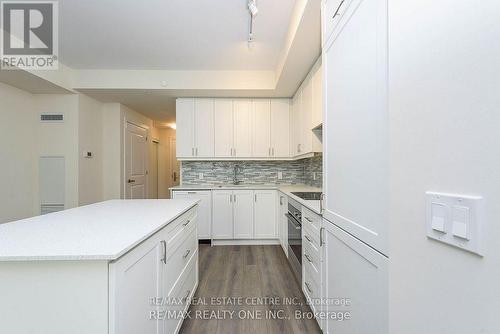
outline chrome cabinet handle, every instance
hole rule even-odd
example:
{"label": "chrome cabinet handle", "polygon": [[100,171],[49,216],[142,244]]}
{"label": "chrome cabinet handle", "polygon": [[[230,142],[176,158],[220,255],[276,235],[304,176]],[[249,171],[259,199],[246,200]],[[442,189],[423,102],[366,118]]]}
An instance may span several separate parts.
{"label": "chrome cabinet handle", "polygon": [[312,223],[313,222],[310,218],[306,216],[305,218],[308,222]]}
{"label": "chrome cabinet handle", "polygon": [[257,201],[257,194],[254,194],[254,199],[256,203]]}
{"label": "chrome cabinet handle", "polygon": [[162,261],[165,265],[167,261],[166,246],[166,241],[162,240],[161,242],[163,249],[163,257],[161,261]]}
{"label": "chrome cabinet handle", "polygon": [[323,233],[324,227],[321,227],[320,230],[320,247],[322,247],[324,243],[323,240]]}
{"label": "chrome cabinet handle", "polygon": [[[312,240],[306,235],[304,235],[305,239],[310,242],[312,243]],[[306,256],[307,258],[307,255]]]}
{"label": "chrome cabinet handle", "polygon": [[305,285],[307,289],[310,293],[314,293],[313,292],[310,286],[306,281],[305,284]]}
{"label": "chrome cabinet handle", "polygon": [[269,147],[268,152],[268,156],[271,156],[271,147]]}
{"label": "chrome cabinet handle", "polygon": [[191,250],[187,250],[185,254],[184,253],[183,258],[185,258],[190,254]]}
{"label": "chrome cabinet handle", "polygon": [[192,156],[195,156],[194,147],[192,147]]}
{"label": "chrome cabinet handle", "polygon": [[342,0],[339,5],[332,18],[333,19],[337,16],[339,15],[340,8],[341,8],[344,2],[344,0]]}
{"label": "chrome cabinet handle", "polygon": [[188,225],[191,221],[192,220],[187,220],[186,222],[182,224],[184,227]]}
{"label": "chrome cabinet handle", "polygon": [[323,206],[324,197],[324,193],[321,193],[320,198],[320,213],[322,214],[324,209]]}
{"label": "chrome cabinet handle", "polygon": [[196,146],[195,153],[196,151],[196,156],[198,156],[198,148]]}
{"label": "chrome cabinet handle", "polygon": [[272,149],[272,156],[276,155],[275,154],[274,152],[275,152],[274,146]]}
{"label": "chrome cabinet handle", "polygon": [[312,263],[313,262],[309,255],[306,253],[304,254],[306,258],[308,261],[308,262]]}
{"label": "chrome cabinet handle", "polygon": [[283,205],[283,196],[280,196],[280,205]]}

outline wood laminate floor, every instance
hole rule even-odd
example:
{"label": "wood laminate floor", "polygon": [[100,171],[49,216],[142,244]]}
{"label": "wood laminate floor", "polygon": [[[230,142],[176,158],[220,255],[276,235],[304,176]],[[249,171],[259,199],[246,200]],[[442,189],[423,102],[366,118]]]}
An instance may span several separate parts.
{"label": "wood laminate floor", "polygon": [[219,246],[199,245],[199,285],[191,306],[189,310],[189,317],[185,319],[180,332],[184,334],[247,333],[257,334],[268,333],[322,333],[314,319],[306,319],[296,316],[296,312],[310,312],[300,288],[294,278],[285,256],[280,246]]}

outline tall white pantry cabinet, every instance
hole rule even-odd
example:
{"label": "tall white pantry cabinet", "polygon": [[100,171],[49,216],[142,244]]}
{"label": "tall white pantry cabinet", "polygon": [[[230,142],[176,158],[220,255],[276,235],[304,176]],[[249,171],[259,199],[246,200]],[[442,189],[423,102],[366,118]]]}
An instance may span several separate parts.
{"label": "tall white pantry cabinet", "polygon": [[328,312],[351,311],[352,319],[348,321],[322,320],[323,333],[366,333],[383,334],[388,333],[388,244],[387,240],[388,224],[388,166],[389,160],[387,88],[388,84],[388,21],[387,0],[327,0],[322,3],[323,82],[324,86],[323,95],[324,102],[323,145],[324,183],[323,240],[322,287],[324,299],[343,297],[351,299],[351,307],[336,307],[332,305],[323,305],[323,310]]}

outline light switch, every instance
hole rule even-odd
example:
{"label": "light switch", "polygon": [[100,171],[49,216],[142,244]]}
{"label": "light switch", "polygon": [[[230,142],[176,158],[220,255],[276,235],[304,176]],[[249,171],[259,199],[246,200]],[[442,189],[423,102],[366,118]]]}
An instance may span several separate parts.
{"label": "light switch", "polygon": [[483,198],[479,196],[442,193],[432,192],[426,192],[426,229],[428,238],[483,256],[483,237],[482,233],[483,217]]}
{"label": "light switch", "polygon": [[432,229],[439,232],[444,233],[445,233],[445,225],[447,213],[446,210],[446,206],[442,204],[436,203],[432,203],[431,211],[432,217]]}
{"label": "light switch", "polygon": [[453,223],[452,231],[454,236],[467,240],[469,240],[468,234],[469,216],[469,208],[461,206],[452,206],[452,225]]}

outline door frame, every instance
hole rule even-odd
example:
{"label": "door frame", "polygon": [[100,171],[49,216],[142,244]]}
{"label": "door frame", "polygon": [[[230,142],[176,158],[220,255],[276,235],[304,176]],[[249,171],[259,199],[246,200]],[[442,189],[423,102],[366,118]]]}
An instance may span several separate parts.
{"label": "door frame", "polygon": [[122,191],[121,198],[125,199],[126,197],[127,177],[126,172],[126,162],[127,142],[126,137],[127,133],[127,123],[137,127],[144,129],[146,132],[146,146],[145,169],[146,167],[145,176],[145,199],[149,198],[149,152],[150,134],[150,130],[148,127],[133,121],[124,116],[123,120],[123,124],[122,143],[121,147],[122,163],[122,187]]}

